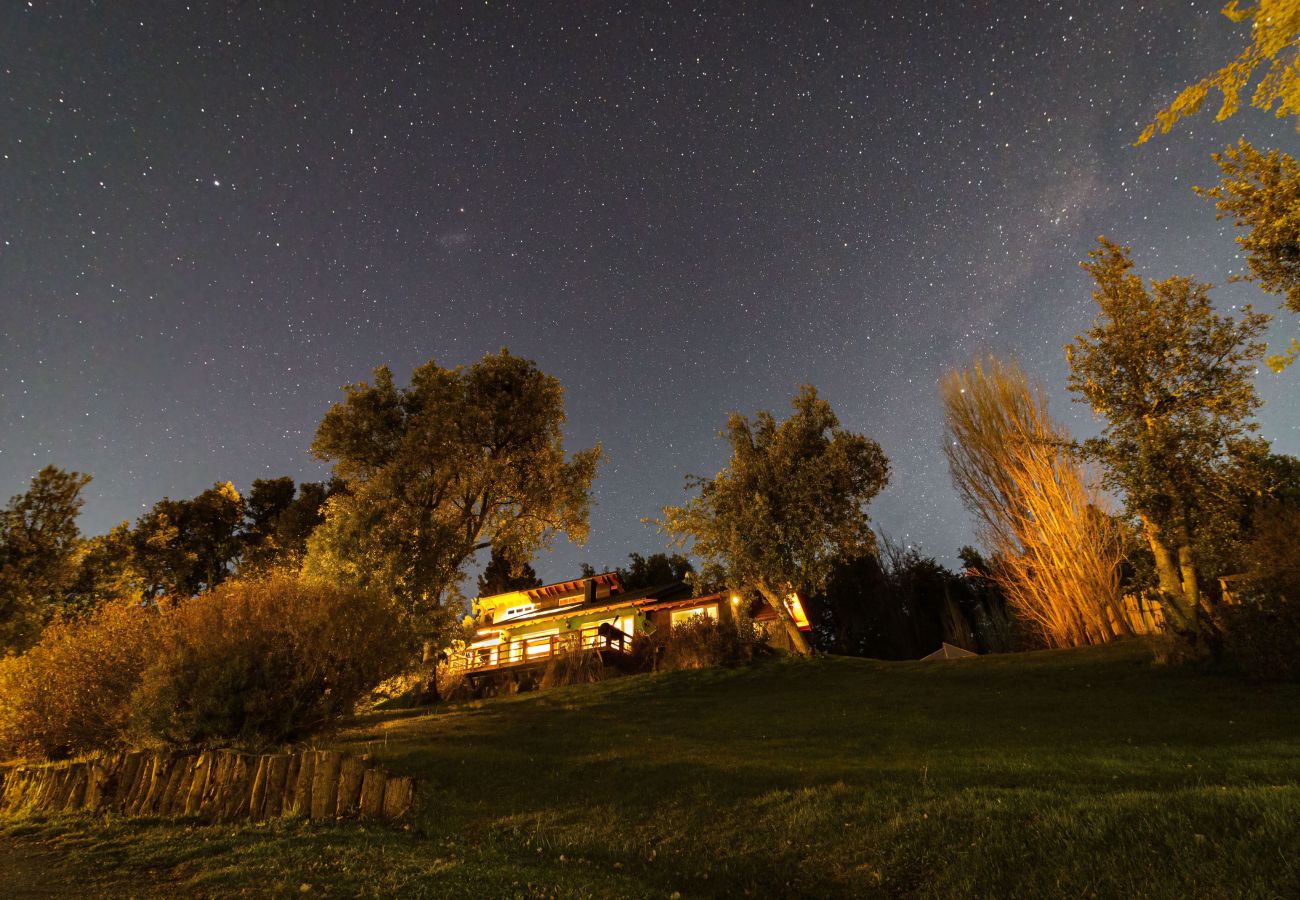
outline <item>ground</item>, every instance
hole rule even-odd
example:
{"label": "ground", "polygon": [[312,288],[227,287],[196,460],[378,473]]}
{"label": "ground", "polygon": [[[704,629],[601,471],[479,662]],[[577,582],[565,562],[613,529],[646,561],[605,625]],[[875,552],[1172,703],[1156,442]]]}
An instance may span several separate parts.
{"label": "ground", "polygon": [[372,715],[335,738],[333,744],[376,754],[389,767],[421,778],[420,809],[402,827],[282,822],[234,827],[84,817],[29,818],[0,824],[0,870],[20,872],[17,896],[55,896],[74,883],[83,895],[282,895],[654,897],[755,896],[1150,896],[1300,896],[1300,686],[1259,687],[1230,676],[1154,667],[1139,644],[923,663],[887,663],[839,658],[777,660],[746,668],[642,676],[454,707]]}

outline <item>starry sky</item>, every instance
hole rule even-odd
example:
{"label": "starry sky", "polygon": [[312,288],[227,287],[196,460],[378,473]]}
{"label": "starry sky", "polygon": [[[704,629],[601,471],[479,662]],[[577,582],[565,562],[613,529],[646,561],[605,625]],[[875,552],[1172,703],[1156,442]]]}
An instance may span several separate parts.
{"label": "starry sky", "polygon": [[[579,0],[457,3],[11,2],[0,14],[0,495],[18,494],[46,463],[93,474],[80,524],[89,535],[136,516],[161,496],[190,497],[219,480],[325,476],[307,449],[324,410],[381,362],[403,382],[417,363],[467,364],[505,345],[565,384],[570,448],[601,443],[609,456],[595,483],[591,543],[582,549],[562,541],[535,565],[543,578],[569,578],[581,560],[610,567],[663,544],[640,519],[684,498],[684,475],[716,473],[727,457],[718,433],[729,411],[784,410],[800,383],[815,383],[846,425],[879,441],[894,465],[892,484],[872,505],[873,520],[893,538],[950,561],[972,532],[945,469],[937,379],[981,350],[1011,352],[1048,387],[1054,412],[1082,436],[1097,429],[1088,410],[1069,401],[1062,347],[1093,319],[1089,281],[1077,266],[1099,233],[1131,244],[1146,275],[1193,274],[1220,285],[1241,266],[1225,224],[1189,188],[1215,180],[1209,154],[1241,136],[1300,154],[1293,126],[1248,109],[1222,125],[1204,115],[1138,149],[1131,146],[1145,121],[1181,87],[1228,59],[1245,41],[1210,2],[922,2],[600,3]],[[1296,373],[1259,375],[1263,432],[1281,452],[1300,453]],[[1224,308],[1251,301],[1272,312],[1278,301],[1245,284],[1215,291]],[[1270,336],[1279,346],[1297,325],[1283,313]]]}

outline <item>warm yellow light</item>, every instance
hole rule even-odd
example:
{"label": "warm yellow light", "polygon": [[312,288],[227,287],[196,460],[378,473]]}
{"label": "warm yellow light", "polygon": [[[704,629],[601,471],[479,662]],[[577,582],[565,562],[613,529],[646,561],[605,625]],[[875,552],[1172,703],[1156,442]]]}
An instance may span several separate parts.
{"label": "warm yellow light", "polygon": [[739,595],[733,594],[731,597],[731,603],[734,605],[739,605],[741,599]]}

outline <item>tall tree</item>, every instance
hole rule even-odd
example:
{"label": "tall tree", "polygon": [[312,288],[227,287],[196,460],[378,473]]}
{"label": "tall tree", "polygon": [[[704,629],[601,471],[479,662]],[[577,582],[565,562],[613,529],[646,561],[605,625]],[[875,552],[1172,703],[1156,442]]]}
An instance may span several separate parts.
{"label": "tall tree", "polygon": [[791,592],[805,596],[824,587],[836,560],[873,550],[876,541],[865,507],[888,483],[889,463],[877,442],[842,429],[830,406],[809,384],[793,399],[794,414],[780,423],[769,412],[761,411],[752,420],[733,413],[723,434],[733,451],[727,467],[712,479],[690,478],[687,486],[699,492],[683,506],[664,508],[661,527],[679,547],[689,547],[703,561],[702,578],[758,590],[779,616],[794,646],[805,654],[811,650],[786,604]]}
{"label": "tall tree", "polygon": [[257,479],[252,483],[247,499],[247,518],[241,535],[242,555],[239,566],[241,572],[260,572],[275,568],[297,568],[305,554],[308,537],[324,519],[324,506],[329,496],[340,488],[336,480],[327,484],[308,482],[295,486],[293,478],[285,476],[273,479]]}
{"label": "tall tree", "polygon": [[628,566],[617,570],[624,588],[628,590],[655,587],[685,580],[695,571],[688,558],[680,554],[655,553],[647,557],[637,553],[631,553]]}
{"label": "tall tree", "polygon": [[1073,646],[1102,642],[1128,630],[1119,593],[1119,573],[1124,554],[1120,525],[1105,511],[1103,497],[1071,454],[1069,434],[1049,417],[1044,391],[1033,385],[1017,363],[991,355],[965,368],[952,370],[940,381],[948,436],[944,446],[954,483],[967,508],[976,516],[980,539],[1000,563],[990,573],[1021,618],[1037,629],[1048,646]]}
{"label": "tall tree", "polygon": [[1223,15],[1235,23],[1249,22],[1252,42],[1232,61],[1184,90],[1146,126],[1137,143],[1144,143],[1158,131],[1167,134],[1179,120],[1198,112],[1213,90],[1222,94],[1222,103],[1215,118],[1220,121],[1230,117],[1241,107],[1242,95],[1261,66],[1268,65],[1267,73],[1258,81],[1249,103],[1260,110],[1273,111],[1278,118],[1300,114],[1300,2],[1296,0],[1259,0],[1254,5],[1243,7],[1238,0],[1231,0],[1222,10]]}
{"label": "tall tree", "polygon": [[1226,499],[1243,494],[1243,483],[1257,467],[1242,462],[1259,456],[1253,416],[1260,403],[1252,379],[1265,347],[1259,339],[1270,317],[1245,307],[1238,319],[1214,313],[1207,286],[1185,276],[1147,283],[1133,272],[1128,249],[1102,238],[1083,267],[1094,277],[1099,314],[1091,329],[1065,348],[1071,369],[1069,385],[1106,422],[1102,435],[1084,444],[1089,453],[1104,465],[1108,485],[1122,492],[1129,510],[1140,523],[1155,560],[1166,620],[1195,645],[1200,642],[1202,617],[1200,539],[1224,521]]}
{"label": "tall tree", "polygon": [[543,586],[537,574],[529,563],[516,564],[493,547],[488,563],[478,577],[477,586],[478,596],[484,597]]}
{"label": "tall tree", "polygon": [[326,503],[325,520],[309,539],[306,571],[380,587],[398,598],[433,639],[452,611],[447,606],[476,551],[493,546],[514,562],[527,561],[538,548],[548,546],[559,532],[580,543],[588,536],[589,489],[602,451],[597,447],[566,455],[563,444],[564,403],[561,382],[504,349],[470,366],[447,369],[430,362],[414,370],[409,388],[397,388],[388,367],[377,368],[373,385],[363,383],[345,387],[345,398],[326,413],[311,448],[318,457],[333,462],[334,473],[349,489]]}
{"label": "tall tree", "polygon": [[80,492],[91,480],[90,476],[46,465],[33,479],[27,491],[11,498],[0,514],[0,650],[23,650],[35,643],[41,629],[61,602],[75,575],[74,555],[79,537],[76,520],[83,503]]}
{"label": "tall tree", "polygon": [[[1216,202],[1217,218],[1232,216],[1235,227],[1247,229],[1235,239],[1246,253],[1250,273],[1245,279],[1257,281],[1265,291],[1283,296],[1285,309],[1300,314],[1300,164],[1291,156],[1275,149],[1264,155],[1242,138],[1238,144],[1213,157],[1222,172],[1220,183],[1208,189],[1196,188],[1197,193]],[[1268,358],[1269,365],[1277,372],[1300,356],[1300,340],[1292,337],[1288,350]]]}
{"label": "tall tree", "polygon": [[138,520],[131,532],[132,560],[149,596],[188,597],[215,586],[228,578],[241,551],[240,529],[245,515],[244,501],[231,482],[218,482],[211,488],[188,500],[161,499]]}

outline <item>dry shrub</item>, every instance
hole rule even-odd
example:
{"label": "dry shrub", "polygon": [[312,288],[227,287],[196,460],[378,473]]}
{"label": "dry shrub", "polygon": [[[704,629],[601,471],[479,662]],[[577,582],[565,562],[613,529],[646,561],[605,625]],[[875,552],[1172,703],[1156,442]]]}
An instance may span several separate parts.
{"label": "dry shrub", "polygon": [[445,661],[437,664],[434,679],[437,696],[440,700],[449,701],[468,699],[472,693],[463,669],[454,669]]}
{"label": "dry shrub", "polygon": [[766,634],[746,616],[735,614],[720,620],[704,616],[694,616],[682,623],[649,635],[638,635],[633,642],[633,661],[638,668],[651,671],[669,671],[745,664],[768,651]]}
{"label": "dry shrub", "polygon": [[156,656],[160,618],[155,610],[128,603],[106,603],[82,620],[54,623],[45,629],[38,643],[24,655],[0,660],[0,753],[60,756],[84,750],[116,746],[124,741],[130,715],[130,700],[148,663]]}
{"label": "dry shrub", "polygon": [[570,685],[598,683],[607,676],[607,668],[598,650],[582,650],[580,651],[561,654],[551,657],[542,674],[538,687],[542,689]]}
{"label": "dry shrub", "polygon": [[319,731],[346,713],[363,694],[410,662],[413,647],[411,634],[394,603],[367,591],[278,574],[259,580],[231,582],[165,610],[156,659],[145,671],[133,702],[133,724],[139,737],[180,745],[238,744],[252,746],[281,743]]}

